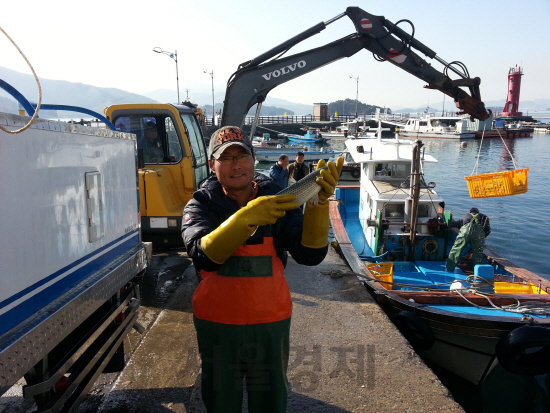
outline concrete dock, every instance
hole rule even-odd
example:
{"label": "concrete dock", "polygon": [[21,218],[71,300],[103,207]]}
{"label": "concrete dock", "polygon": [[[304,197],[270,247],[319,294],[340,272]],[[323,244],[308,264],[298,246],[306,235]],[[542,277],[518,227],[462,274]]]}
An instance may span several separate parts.
{"label": "concrete dock", "polygon": [[[425,365],[368,294],[338,255],[332,248],[322,265],[314,267],[300,266],[290,259],[286,271],[294,305],[291,335],[289,412],[421,412],[430,411],[463,412],[462,408],[453,400],[448,391]],[[183,281],[148,330],[146,335],[101,405],[100,411],[104,413],[127,412],[205,412],[200,395],[200,364],[191,314],[191,296],[197,284],[194,268],[190,266],[184,273]]]}
{"label": "concrete dock", "polygon": [[[290,382],[288,412],[319,412],[334,413],[357,412],[464,412],[436,376],[422,361],[370,296],[332,247],[323,263],[315,267],[300,266],[290,258],[285,272],[290,287],[294,306],[291,333],[291,348],[288,378]],[[165,301],[143,299],[139,322],[147,328],[143,336],[133,331],[126,341],[129,359],[125,370],[119,374],[103,374],[79,409],[79,413],[128,413],[205,412],[200,393],[200,364],[192,318],[191,297],[198,283],[194,268],[184,253],[174,251],[158,254],[148,272],[153,283],[144,282],[143,289],[156,289]],[[32,401],[22,399],[19,384],[5,397],[0,398],[0,411],[28,412]],[[246,402],[242,411],[247,412]]]}

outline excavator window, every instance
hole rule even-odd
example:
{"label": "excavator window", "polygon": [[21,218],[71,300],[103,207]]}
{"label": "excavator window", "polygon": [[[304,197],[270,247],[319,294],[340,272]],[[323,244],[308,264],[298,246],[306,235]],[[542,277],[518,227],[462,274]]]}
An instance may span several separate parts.
{"label": "excavator window", "polygon": [[115,126],[117,130],[132,133],[136,135],[138,148],[143,154],[143,159],[145,164],[169,163],[178,163],[182,160],[183,156],[181,145],[172,120],[169,116],[154,116],[132,115],[130,116],[120,116],[115,121]]}
{"label": "excavator window", "polygon": [[175,127],[170,117],[166,117],[164,120],[166,134],[168,145],[168,156],[171,162],[180,162],[183,156],[180,143],[177,134]]}
{"label": "excavator window", "polygon": [[181,113],[181,116],[191,148],[193,158],[195,173],[195,179],[197,187],[209,176],[209,170],[207,162],[207,156],[203,138],[196,119],[192,114]]}

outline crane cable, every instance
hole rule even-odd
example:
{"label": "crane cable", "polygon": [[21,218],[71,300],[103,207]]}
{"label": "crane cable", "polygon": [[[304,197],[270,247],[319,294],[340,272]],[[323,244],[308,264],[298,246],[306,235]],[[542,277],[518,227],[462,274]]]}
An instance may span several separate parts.
{"label": "crane cable", "polygon": [[[478,174],[478,168],[481,150],[483,142],[484,135],[486,127],[486,123],[485,122],[480,144],[477,159],[471,174],[472,176]],[[515,158],[514,158],[505,141],[501,134],[499,129],[496,129],[502,141],[504,146],[507,150],[510,156],[514,166],[514,170],[518,169],[518,165],[516,163]]]}
{"label": "crane cable", "polygon": [[31,70],[37,83],[38,89],[38,102],[33,115],[27,124],[21,128],[13,131],[11,131],[0,125],[0,129],[7,133],[12,134],[17,134],[22,132],[31,126],[34,121],[38,115],[39,110],[41,105],[42,96],[42,92],[40,83],[36,74],[31,64],[21,50],[17,45],[5,31],[0,26],[0,31],[6,36],[19,52],[27,63]]}

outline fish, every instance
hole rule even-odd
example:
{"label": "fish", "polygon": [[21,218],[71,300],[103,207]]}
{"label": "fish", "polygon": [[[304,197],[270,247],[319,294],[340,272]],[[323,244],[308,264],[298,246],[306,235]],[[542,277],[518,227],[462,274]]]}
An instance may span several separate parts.
{"label": "fish", "polygon": [[296,196],[295,202],[301,205],[312,199],[313,204],[317,206],[318,200],[318,194],[322,188],[316,181],[320,174],[321,170],[329,168],[325,166],[315,170],[304,177],[295,184],[288,187],[277,193],[276,195],[286,195],[291,194]]}

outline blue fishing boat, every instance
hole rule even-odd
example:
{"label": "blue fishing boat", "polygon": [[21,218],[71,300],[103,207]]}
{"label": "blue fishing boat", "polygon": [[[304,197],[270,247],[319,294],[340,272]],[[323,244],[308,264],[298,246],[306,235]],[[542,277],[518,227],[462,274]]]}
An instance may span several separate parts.
{"label": "blue fishing boat", "polygon": [[295,134],[286,134],[287,139],[291,141],[306,143],[324,143],[330,139],[323,138],[321,133],[318,133],[316,129],[308,129],[303,136]]}
{"label": "blue fishing boat", "polygon": [[351,269],[413,347],[422,357],[475,384],[481,384],[497,363],[513,374],[536,375],[550,372],[550,282],[514,264],[485,247],[482,264],[475,266],[464,256],[454,272],[446,271],[446,260],[458,233],[450,212],[438,213],[438,205],[444,200],[435,190],[435,182],[426,183],[422,171],[424,162],[438,162],[432,156],[421,153],[422,142],[402,141],[395,139],[346,140],[346,149],[360,167],[359,185],[338,186],[335,193],[336,202],[331,203],[331,222],[338,247]]}

